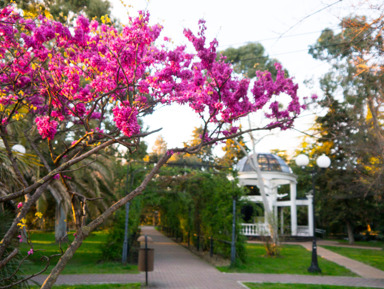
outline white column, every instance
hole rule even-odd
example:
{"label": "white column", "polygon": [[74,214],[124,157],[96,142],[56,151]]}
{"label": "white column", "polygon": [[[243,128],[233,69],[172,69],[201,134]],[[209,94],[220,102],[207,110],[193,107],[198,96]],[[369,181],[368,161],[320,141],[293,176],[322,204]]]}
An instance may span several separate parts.
{"label": "white column", "polygon": [[313,228],[314,230],[313,217],[314,210],[313,205],[313,195],[311,194],[309,195],[307,195],[308,203],[308,222],[309,236],[313,236]]}
{"label": "white column", "polygon": [[281,235],[285,234],[284,233],[284,207],[280,207],[280,221],[281,225],[280,230]]}
{"label": "white column", "polygon": [[290,191],[291,209],[291,234],[292,236],[296,236],[297,234],[297,215],[296,196],[296,184],[295,182],[291,182],[290,185]]}
{"label": "white column", "polygon": [[277,208],[276,204],[274,204],[274,214],[276,222],[277,225],[278,223],[278,206]]}

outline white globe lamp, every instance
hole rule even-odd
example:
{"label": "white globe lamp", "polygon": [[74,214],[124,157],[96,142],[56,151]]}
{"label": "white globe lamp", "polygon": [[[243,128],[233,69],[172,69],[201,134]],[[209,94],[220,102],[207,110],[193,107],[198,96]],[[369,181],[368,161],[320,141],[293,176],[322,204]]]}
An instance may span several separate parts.
{"label": "white globe lamp", "polygon": [[26,151],[25,147],[19,144],[17,144],[12,147],[12,151],[19,152],[17,153],[25,154],[26,152]]}
{"label": "white globe lamp", "polygon": [[307,166],[309,163],[309,159],[307,155],[301,154],[296,157],[295,161],[298,166],[303,167]]}
{"label": "white globe lamp", "polygon": [[321,156],[317,158],[316,162],[319,167],[322,168],[328,168],[330,166],[331,162],[330,158],[324,154],[321,155]]}

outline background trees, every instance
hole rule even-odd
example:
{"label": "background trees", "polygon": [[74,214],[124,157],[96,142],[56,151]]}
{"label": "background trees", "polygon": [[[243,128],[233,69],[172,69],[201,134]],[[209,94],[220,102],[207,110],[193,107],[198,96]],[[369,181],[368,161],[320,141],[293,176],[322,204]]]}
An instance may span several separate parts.
{"label": "background trees", "polygon": [[[158,213],[158,225],[162,227],[164,231],[170,233],[179,240],[192,245],[201,246],[205,249],[209,248],[210,244],[210,238],[215,239],[215,252],[224,256],[229,257],[230,253],[230,246],[222,241],[230,242],[232,230],[232,206],[233,198],[239,199],[238,207],[238,218],[240,216],[239,212],[243,202],[239,200],[243,191],[236,184],[228,180],[226,172],[219,171],[212,168],[208,171],[204,171],[196,167],[184,166],[172,166],[171,162],[168,167],[163,167],[159,175],[146,189],[146,194],[148,198],[143,199],[144,205],[149,206],[152,212],[155,211]],[[237,233],[237,252],[239,260],[244,260],[244,245],[241,241],[241,236]],[[239,225],[236,230],[240,230]],[[241,222],[239,218],[237,222]]]}
{"label": "background trees", "polygon": [[270,72],[275,76],[277,72],[274,66],[275,62],[279,62],[275,59],[271,58],[267,55],[265,55],[265,50],[261,43],[249,43],[245,45],[238,48],[229,48],[221,52],[222,55],[226,57],[226,61],[233,64],[235,72],[240,74],[245,75],[250,79],[256,77],[256,71],[261,70],[266,70]]}
{"label": "background trees", "polygon": [[[47,11],[57,20],[61,22],[66,22],[67,19],[79,14],[80,13],[85,13],[90,20],[96,17],[100,18],[105,15],[110,14],[110,10],[111,6],[108,0],[73,0],[69,1],[59,0],[46,0],[42,1],[32,0],[18,0],[14,2],[16,2],[19,7],[32,16],[36,16],[43,13]],[[3,2],[5,3],[1,3],[3,7],[7,5],[6,1]]]}
{"label": "background trees", "polygon": [[382,180],[383,148],[382,113],[384,72],[383,67],[383,40],[382,36],[383,16],[374,19],[369,19],[365,17],[355,16],[343,19],[340,24],[341,32],[336,34],[330,29],[324,29],[316,44],[311,47],[309,52],[316,59],[326,61],[332,65],[330,71],[320,80],[321,88],[324,94],[324,99],[318,104],[327,112],[324,116],[316,118],[315,134],[319,135],[314,144],[307,148],[313,155],[325,153],[331,157],[331,168],[327,170],[326,174],[320,177],[321,191],[319,203],[321,207],[321,221],[324,225],[331,224],[330,229],[337,233],[344,230],[334,227],[344,223],[350,243],[354,241],[354,232],[365,230],[367,225],[375,223],[377,228],[383,225],[375,217],[383,203],[382,191],[380,187]]}

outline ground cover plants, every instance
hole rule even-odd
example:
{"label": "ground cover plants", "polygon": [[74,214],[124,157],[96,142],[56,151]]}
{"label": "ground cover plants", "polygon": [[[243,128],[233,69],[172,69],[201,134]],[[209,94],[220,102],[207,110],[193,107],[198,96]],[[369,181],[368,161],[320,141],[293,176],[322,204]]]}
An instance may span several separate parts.
{"label": "ground cover plants", "polygon": [[[232,268],[230,267],[218,267],[219,271],[234,273],[234,272],[245,273],[259,273],[282,274],[296,274],[311,275],[314,273],[309,273],[306,269],[310,266],[311,258],[311,252],[300,246],[296,245],[285,245],[281,246],[281,255],[273,258],[265,256],[265,250],[264,245],[258,244],[246,244],[246,253],[247,259],[245,263]],[[357,276],[347,269],[334,263],[319,257],[318,261],[323,275],[342,276]]]}
{"label": "ground cover plants", "polygon": [[[64,269],[63,274],[95,274],[128,273],[138,273],[137,266],[129,264],[123,266],[121,262],[103,261],[101,253],[102,247],[105,243],[107,238],[107,231],[96,231],[86,240],[84,241],[84,245],[79,249],[77,253],[68,264],[68,266]],[[31,232],[31,238],[34,245],[34,253],[22,267],[23,273],[26,274],[31,274],[40,271],[44,264],[40,261],[41,256],[49,254],[50,255],[60,253],[59,247],[55,242],[55,237],[53,232]],[[26,244],[22,244],[20,248],[23,253],[27,254],[29,248]],[[49,271],[56,264],[58,257],[55,258],[47,271]],[[70,243],[74,238],[73,233],[68,236]],[[68,247],[68,243],[64,243],[62,246],[64,251]]]}

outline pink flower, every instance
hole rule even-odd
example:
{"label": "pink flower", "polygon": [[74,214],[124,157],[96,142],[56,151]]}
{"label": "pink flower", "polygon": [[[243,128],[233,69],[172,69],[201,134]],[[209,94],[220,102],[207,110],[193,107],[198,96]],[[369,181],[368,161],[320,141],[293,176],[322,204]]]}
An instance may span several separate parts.
{"label": "pink flower", "polygon": [[56,128],[58,124],[57,122],[53,120],[51,122],[49,116],[43,116],[41,117],[36,117],[35,121],[40,135],[41,135],[43,139],[47,137],[50,141],[51,140],[53,139],[55,135],[57,130]]}
{"label": "pink flower", "polygon": [[23,240],[21,235],[16,236],[19,238],[19,239],[20,244]]}
{"label": "pink flower", "polygon": [[32,248],[28,251],[28,255],[32,255],[34,252]]}
{"label": "pink flower", "polygon": [[22,201],[21,203],[20,201],[17,206],[18,209],[20,209],[23,205]]}
{"label": "pink flower", "polygon": [[113,109],[114,119],[116,125],[125,135],[129,137],[133,135],[138,134],[140,131],[140,126],[138,125],[136,115],[137,117],[137,112],[135,108],[134,107],[130,107],[128,103],[124,101],[123,106],[117,106]]}

